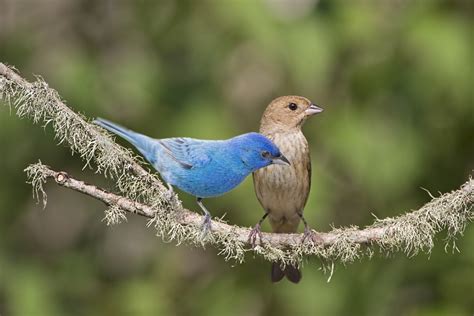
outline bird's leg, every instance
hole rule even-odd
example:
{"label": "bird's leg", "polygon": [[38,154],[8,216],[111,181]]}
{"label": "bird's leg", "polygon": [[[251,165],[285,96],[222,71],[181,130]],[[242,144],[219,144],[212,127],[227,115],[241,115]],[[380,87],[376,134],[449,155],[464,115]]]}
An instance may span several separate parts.
{"label": "bird's leg", "polygon": [[248,241],[251,245],[253,249],[254,248],[256,247],[257,237],[260,239],[260,244],[262,241],[262,236],[261,229],[261,225],[268,215],[270,213],[265,213],[263,216],[251,231],[250,231],[248,239]]}
{"label": "bird's leg", "polygon": [[202,198],[197,198],[197,203],[203,211],[204,213],[204,218],[202,226],[202,237],[205,237],[211,229],[211,215],[202,202]]}
{"label": "bird's leg", "polygon": [[170,183],[166,183],[168,189],[168,193],[167,193],[169,201],[170,200],[173,198],[174,194],[175,193],[173,188],[171,184]]}
{"label": "bird's leg", "polygon": [[303,243],[308,239],[315,243],[322,244],[323,242],[323,240],[321,236],[316,232],[310,228],[302,213],[303,212],[298,212],[299,217],[300,217],[304,224],[304,232],[302,240],[302,244]]}

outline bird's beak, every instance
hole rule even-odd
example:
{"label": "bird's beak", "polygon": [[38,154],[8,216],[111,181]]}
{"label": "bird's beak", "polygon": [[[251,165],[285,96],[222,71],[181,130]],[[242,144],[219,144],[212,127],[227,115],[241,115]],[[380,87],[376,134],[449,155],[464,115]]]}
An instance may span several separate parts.
{"label": "bird's beak", "polygon": [[285,156],[281,155],[281,156],[273,158],[272,162],[273,164],[277,164],[281,165],[290,166],[291,164],[287,158]]}
{"label": "bird's beak", "polygon": [[320,107],[314,104],[311,104],[309,108],[305,110],[305,113],[307,116],[311,116],[315,114],[319,113],[323,111],[323,108]]}

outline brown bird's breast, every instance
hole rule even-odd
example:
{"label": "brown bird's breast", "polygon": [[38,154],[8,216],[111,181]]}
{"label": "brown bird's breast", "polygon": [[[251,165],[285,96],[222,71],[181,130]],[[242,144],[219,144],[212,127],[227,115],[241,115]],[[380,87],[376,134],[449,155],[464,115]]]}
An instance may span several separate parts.
{"label": "brown bird's breast", "polygon": [[311,165],[309,148],[306,139],[301,131],[289,133],[276,133],[265,135],[271,139],[280,149],[281,153],[290,161],[291,166],[272,165],[254,172],[254,184],[257,197],[261,204],[269,214],[269,220],[275,232],[293,232],[297,229],[300,219],[298,212],[302,212],[306,203],[310,189],[311,179]]}

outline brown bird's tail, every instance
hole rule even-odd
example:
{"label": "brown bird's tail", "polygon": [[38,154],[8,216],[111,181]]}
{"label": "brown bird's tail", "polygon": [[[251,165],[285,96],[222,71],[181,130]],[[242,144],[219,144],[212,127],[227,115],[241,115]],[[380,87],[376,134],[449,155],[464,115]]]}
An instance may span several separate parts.
{"label": "brown bird's tail", "polygon": [[272,264],[271,275],[271,279],[273,283],[279,282],[282,278],[286,276],[287,279],[293,283],[299,283],[302,277],[301,271],[296,267],[291,265],[286,265],[282,270],[282,266],[280,262],[273,262]]}

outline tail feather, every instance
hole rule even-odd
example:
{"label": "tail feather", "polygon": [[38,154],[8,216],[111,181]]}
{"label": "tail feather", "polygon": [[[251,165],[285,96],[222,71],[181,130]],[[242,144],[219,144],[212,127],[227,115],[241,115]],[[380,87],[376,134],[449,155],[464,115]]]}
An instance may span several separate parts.
{"label": "tail feather", "polygon": [[281,268],[279,263],[275,262],[272,263],[271,274],[271,279],[273,283],[279,282],[285,275],[284,271]]}
{"label": "tail feather", "polygon": [[154,152],[153,148],[155,143],[152,138],[136,132],[130,130],[117,124],[111,122],[107,120],[101,118],[97,118],[94,123],[119,136],[126,140],[136,147],[145,157],[149,162],[152,157]]}
{"label": "tail feather", "polygon": [[282,264],[279,262],[273,262],[272,264],[271,275],[271,279],[273,283],[279,282],[285,275],[287,279],[293,283],[299,283],[302,277],[301,271],[296,267],[291,265],[286,265],[282,270]]}

